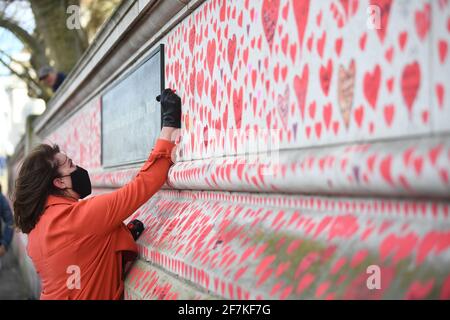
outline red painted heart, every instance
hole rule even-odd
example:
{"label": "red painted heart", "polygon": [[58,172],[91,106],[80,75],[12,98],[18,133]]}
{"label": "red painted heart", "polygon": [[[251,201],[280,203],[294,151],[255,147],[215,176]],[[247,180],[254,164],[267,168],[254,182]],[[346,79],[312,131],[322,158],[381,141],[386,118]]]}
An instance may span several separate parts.
{"label": "red painted heart", "polygon": [[194,27],[192,27],[189,33],[189,48],[192,55],[194,51],[195,40],[196,36],[196,32]]}
{"label": "red painted heart", "polygon": [[233,34],[232,38],[228,41],[228,45],[227,50],[228,55],[227,55],[230,68],[231,71],[233,71],[233,65],[235,57],[237,40],[235,34]]}
{"label": "red painted heart", "polygon": [[212,103],[215,108],[216,104],[217,90],[217,81],[214,81],[214,83],[211,87],[211,91],[210,94]]}
{"label": "red painted heart", "polygon": [[324,31],[321,38],[317,40],[317,50],[320,57],[323,58],[323,54],[326,41],[326,32]]}
{"label": "red painted heart", "polygon": [[300,47],[304,46],[303,45],[303,41],[305,33],[306,27],[308,24],[308,20],[310,4],[310,0],[294,0],[296,1],[292,1],[294,10],[294,13],[296,21],[299,41]]}
{"label": "red painted heart", "polygon": [[329,129],[332,118],[332,107],[331,103],[329,103],[323,107],[323,117],[326,129],[328,130]]}
{"label": "red painted heart", "polygon": [[436,87],[436,94],[438,101],[438,107],[442,109],[444,105],[444,98],[445,90],[443,85],[441,84],[437,84]]}
{"label": "red painted heart", "polygon": [[356,108],[354,112],[354,116],[356,124],[357,124],[358,128],[361,128],[364,116],[364,110],[363,106],[359,106],[361,107]]}
{"label": "red painted heart", "polygon": [[208,41],[207,48],[207,58],[208,68],[212,79],[213,77],[213,73],[215,64],[216,52],[216,42],[213,38],[213,40]]}
{"label": "red painted heart", "polygon": [[279,115],[284,126],[284,128],[287,128],[289,115],[288,113],[289,105],[289,87],[286,87],[284,94],[280,95],[278,95],[278,105],[277,103],[278,111]]}
{"label": "red painted heart", "polygon": [[304,119],[304,112],[309,80],[309,70],[308,65],[304,65],[301,77],[297,76],[295,77],[294,82],[294,87],[298,101],[301,115],[301,118]]}
{"label": "red painted heart", "polygon": [[320,72],[320,77],[321,87],[325,95],[328,96],[330,86],[332,78],[333,68],[333,64],[331,58],[328,62],[326,67],[322,66],[321,65]]}
{"label": "red painted heart", "polygon": [[379,65],[376,65],[376,66],[373,72],[366,73],[364,77],[364,94],[371,107],[375,109],[377,102],[380,84],[381,78],[381,69]]}
{"label": "red painted heart", "polygon": [[438,45],[439,55],[440,60],[441,64],[444,64],[447,57],[448,47],[448,43],[444,40],[440,40]]}
{"label": "red painted heart", "polygon": [[392,124],[394,116],[394,112],[395,110],[394,105],[391,104],[384,107],[384,115],[385,121],[388,127],[390,127]]}
{"label": "red painted heart", "polygon": [[375,5],[379,7],[380,9],[381,19],[380,24],[380,28],[377,29],[377,33],[382,43],[383,41],[384,43],[389,22],[390,14],[391,10],[392,0],[371,0],[370,3],[371,5]]}
{"label": "red painted heart", "polygon": [[264,33],[269,45],[270,50],[272,50],[275,32],[279,14],[280,0],[264,0],[262,8],[262,21],[263,25]]}
{"label": "red painted heart", "polygon": [[408,34],[405,30],[405,32],[401,32],[399,36],[399,45],[401,50],[403,51],[405,47],[408,37]]}
{"label": "red painted heart", "polygon": [[243,88],[241,87],[239,91],[239,92],[235,89],[233,92],[233,102],[234,114],[236,126],[237,130],[241,128],[242,120],[243,99]]}
{"label": "red painted heart", "polygon": [[410,113],[412,112],[413,105],[416,99],[417,95],[421,82],[421,73],[420,66],[417,61],[405,66],[402,75],[401,86],[403,98],[404,98],[406,105]]}
{"label": "red painted heart", "polygon": [[415,16],[416,30],[419,37],[422,41],[425,39],[429,31],[431,24],[431,8],[429,3],[425,3],[423,10],[420,10],[416,11]]}

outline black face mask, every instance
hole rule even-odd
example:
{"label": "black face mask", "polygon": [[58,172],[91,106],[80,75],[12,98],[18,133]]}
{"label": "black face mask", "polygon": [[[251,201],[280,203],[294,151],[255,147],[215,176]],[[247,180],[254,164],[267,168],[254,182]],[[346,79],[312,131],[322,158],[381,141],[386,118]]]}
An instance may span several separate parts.
{"label": "black face mask", "polygon": [[[91,186],[91,182],[89,176],[88,171],[81,167],[77,166],[76,170],[70,174],[70,176],[72,181],[72,188],[80,197],[82,199],[91,194],[92,190]],[[66,176],[61,176],[64,177]]]}

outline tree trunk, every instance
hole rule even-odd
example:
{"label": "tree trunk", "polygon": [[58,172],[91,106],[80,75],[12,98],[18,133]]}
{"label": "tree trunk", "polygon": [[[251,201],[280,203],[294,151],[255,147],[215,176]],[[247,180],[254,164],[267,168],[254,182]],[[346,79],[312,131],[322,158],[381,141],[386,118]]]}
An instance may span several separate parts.
{"label": "tree trunk", "polygon": [[79,0],[30,0],[31,7],[36,23],[36,28],[42,36],[46,46],[50,58],[54,63],[54,67],[59,71],[68,73],[76,63],[87,47],[87,41],[83,29],[68,29],[66,22],[70,15],[67,12],[67,8],[71,5],[75,5],[79,6]]}

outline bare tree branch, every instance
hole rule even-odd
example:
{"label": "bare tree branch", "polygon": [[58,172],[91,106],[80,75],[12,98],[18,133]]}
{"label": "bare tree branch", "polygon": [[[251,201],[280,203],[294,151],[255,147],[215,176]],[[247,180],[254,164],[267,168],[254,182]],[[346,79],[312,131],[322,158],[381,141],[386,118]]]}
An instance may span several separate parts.
{"label": "bare tree branch", "polygon": [[1,56],[0,59],[0,63],[2,64],[11,71],[11,73],[15,75],[26,83],[28,89],[29,95],[33,97],[40,98],[47,102],[50,98],[50,95],[47,89],[41,85],[38,81],[33,78],[30,73],[31,69],[21,62],[11,57],[0,49],[0,53],[5,56],[11,61],[21,66],[23,70],[22,72],[15,70],[11,65],[11,63],[7,63]]}
{"label": "bare tree branch", "polygon": [[4,16],[4,14],[0,13],[0,26],[8,30],[16,36],[30,51],[32,57],[30,62],[35,70],[37,70],[43,66],[48,65],[48,61],[45,54],[45,49],[43,45],[34,37],[30,34],[13,20]]}

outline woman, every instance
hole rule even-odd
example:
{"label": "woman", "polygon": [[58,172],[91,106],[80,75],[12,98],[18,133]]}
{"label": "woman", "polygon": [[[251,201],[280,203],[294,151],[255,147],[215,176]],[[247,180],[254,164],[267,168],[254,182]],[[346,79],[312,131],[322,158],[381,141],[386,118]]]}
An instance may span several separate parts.
{"label": "woman", "polygon": [[137,256],[137,247],[131,234],[123,222],[161,188],[167,178],[168,171],[174,160],[174,144],[171,140],[181,126],[181,99],[169,89],[165,89],[160,97],[163,128],[150,156],[137,175],[131,182],[114,192],[96,196],[80,201],[91,193],[91,185],[88,172],[75,164],[55,146],[40,144],[25,158],[16,181],[14,207],[16,225],[28,236],[27,250],[41,279],[42,285],[41,299],[121,299],[123,295],[123,266]]}

